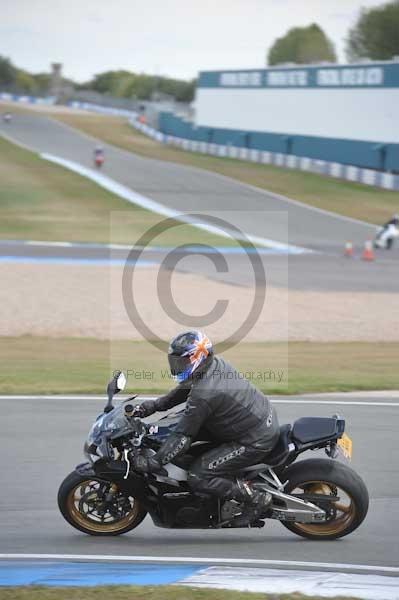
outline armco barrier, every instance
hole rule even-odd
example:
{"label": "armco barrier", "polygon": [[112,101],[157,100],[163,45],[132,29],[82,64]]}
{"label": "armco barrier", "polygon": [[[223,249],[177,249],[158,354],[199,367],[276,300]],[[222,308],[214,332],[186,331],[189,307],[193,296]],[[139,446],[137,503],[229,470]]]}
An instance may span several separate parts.
{"label": "armco barrier", "polygon": [[134,119],[137,118],[138,114],[137,112],[130,110],[118,108],[108,107],[100,105],[87,102],[75,101],[71,101],[68,104],[71,108],[75,108],[98,113],[103,114],[117,116],[123,116]]}
{"label": "armco barrier", "polygon": [[16,102],[24,104],[52,105],[56,102],[56,97],[38,97],[27,95],[18,95],[7,93],[0,93],[0,101],[11,102]]}
{"label": "armco barrier", "polygon": [[331,162],[288,154],[251,149],[240,146],[218,144],[181,138],[165,134],[139,122],[134,117],[128,121],[136,129],[157,141],[189,151],[253,162],[273,165],[281,167],[301,170],[381,188],[389,190],[399,190],[399,175],[362,168],[335,162]]}

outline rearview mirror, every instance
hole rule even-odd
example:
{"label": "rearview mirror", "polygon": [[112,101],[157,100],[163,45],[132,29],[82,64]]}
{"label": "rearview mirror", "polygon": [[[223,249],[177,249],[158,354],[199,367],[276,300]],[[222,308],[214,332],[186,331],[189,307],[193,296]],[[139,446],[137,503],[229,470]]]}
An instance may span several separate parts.
{"label": "rearview mirror", "polygon": [[114,376],[108,384],[107,388],[108,402],[105,408],[105,412],[109,412],[112,408],[112,400],[113,396],[121,391],[125,388],[126,384],[126,377],[122,371],[119,370],[114,372]]}
{"label": "rearview mirror", "polygon": [[116,383],[117,390],[118,392],[124,390],[126,385],[126,378],[123,372],[120,372],[119,377],[118,375]]}

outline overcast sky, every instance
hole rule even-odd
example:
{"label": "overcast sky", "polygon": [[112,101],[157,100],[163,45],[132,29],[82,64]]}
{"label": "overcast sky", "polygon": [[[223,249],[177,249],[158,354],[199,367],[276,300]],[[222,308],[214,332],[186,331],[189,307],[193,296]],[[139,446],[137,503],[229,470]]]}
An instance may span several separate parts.
{"label": "overcast sky", "polygon": [[276,38],[284,34],[290,27],[307,25],[314,21],[320,24],[335,44],[340,60],[344,60],[344,40],[361,7],[383,4],[378,0],[0,0],[0,54],[7,56],[17,65],[33,72],[48,71],[50,62],[63,62],[65,76],[81,81],[87,80],[96,73],[112,69],[120,69],[189,78],[196,76],[199,70],[219,69],[254,68],[264,66],[266,51]]}

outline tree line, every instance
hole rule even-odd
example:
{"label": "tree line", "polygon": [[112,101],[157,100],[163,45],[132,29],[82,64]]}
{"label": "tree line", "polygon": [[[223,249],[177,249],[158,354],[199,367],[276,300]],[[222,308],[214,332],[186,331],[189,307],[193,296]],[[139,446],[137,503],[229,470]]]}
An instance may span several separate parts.
{"label": "tree line", "polygon": [[[156,97],[169,96],[180,102],[191,102],[194,96],[195,86],[195,80],[187,81],[167,77],[142,74],[138,74],[123,70],[109,71],[95,75],[92,80],[81,84],[66,79],[62,80],[76,90],[90,90],[122,98],[146,100]],[[0,90],[16,91],[31,95],[46,95],[49,91],[52,76],[48,73],[32,74],[13,65],[9,58],[0,55]]]}
{"label": "tree line", "polygon": [[[354,26],[349,30],[346,42],[345,52],[349,62],[354,62],[360,59],[368,58],[374,60],[388,60],[395,56],[399,55],[399,0],[397,0],[379,6],[367,9],[362,9]],[[336,62],[337,59],[333,43],[319,26],[314,23],[307,27],[298,27],[290,29],[286,34],[274,42],[267,55],[267,63],[272,66],[284,63],[307,64],[315,62]]]}
{"label": "tree line", "polygon": [[183,102],[191,102],[194,96],[195,88],[195,80],[187,81],[167,77],[133,73],[125,70],[109,71],[97,75],[90,81],[80,86],[80,89],[91,90],[122,98],[133,98],[143,100],[165,96],[172,96],[175,100]]}
{"label": "tree line", "polygon": [[24,70],[18,68],[13,65],[9,58],[0,55],[0,82],[1,90],[14,89],[27,94],[46,94],[49,88],[51,76],[47,73],[32,74]]}
{"label": "tree line", "polygon": [[[346,54],[350,63],[365,57],[374,60],[387,60],[399,54],[399,0],[372,8],[362,9],[354,26],[349,30],[346,42]],[[77,90],[91,90],[121,98],[146,100],[166,95],[183,102],[191,102],[195,92],[195,80],[187,81],[161,76],[134,73],[126,70],[115,70],[97,74],[89,81],[83,84],[64,79],[64,81]],[[291,28],[285,35],[275,41],[267,55],[267,61],[270,66],[284,63],[305,64],[317,62],[336,62],[337,59],[333,43],[319,26],[314,23],[306,27]],[[13,90],[32,95],[49,93],[51,75],[47,73],[32,74],[13,65],[9,59],[0,55],[0,88]]]}

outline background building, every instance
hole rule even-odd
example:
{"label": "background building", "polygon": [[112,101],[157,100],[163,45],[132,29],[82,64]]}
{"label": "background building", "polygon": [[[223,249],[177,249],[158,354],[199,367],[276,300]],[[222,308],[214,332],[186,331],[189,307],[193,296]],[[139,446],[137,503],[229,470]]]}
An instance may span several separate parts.
{"label": "background building", "polygon": [[389,61],[340,66],[330,64],[304,67],[292,66],[240,71],[208,71],[200,73],[196,92],[195,123],[168,113],[160,114],[160,128],[163,133],[185,138],[226,145],[231,145],[307,157],[382,170],[399,171],[399,62]]}

